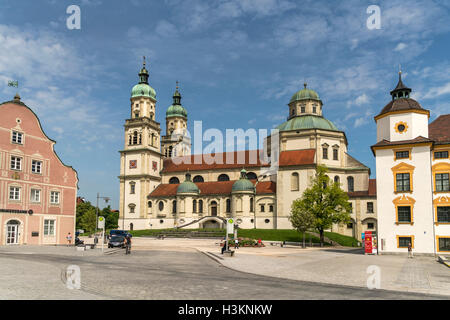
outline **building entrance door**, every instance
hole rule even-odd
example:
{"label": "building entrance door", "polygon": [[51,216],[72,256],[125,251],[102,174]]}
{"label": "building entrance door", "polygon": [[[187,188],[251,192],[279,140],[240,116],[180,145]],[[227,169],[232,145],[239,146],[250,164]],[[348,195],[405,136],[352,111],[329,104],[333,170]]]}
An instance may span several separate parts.
{"label": "building entrance door", "polygon": [[20,223],[18,221],[14,220],[11,221],[7,223],[7,236],[6,243],[7,245],[14,244],[18,244],[19,236],[19,227]]}
{"label": "building entrance door", "polygon": [[211,216],[217,216],[217,202],[213,201],[211,203]]}

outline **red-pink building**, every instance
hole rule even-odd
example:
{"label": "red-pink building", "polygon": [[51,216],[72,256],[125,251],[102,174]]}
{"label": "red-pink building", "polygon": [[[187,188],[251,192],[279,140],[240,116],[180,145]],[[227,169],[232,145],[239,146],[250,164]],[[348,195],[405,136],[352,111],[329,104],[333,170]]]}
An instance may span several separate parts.
{"label": "red-pink building", "polygon": [[16,95],[13,100],[0,104],[0,245],[19,244],[39,245],[54,244],[67,244],[66,237],[70,231],[73,241],[75,228],[77,187],[78,180],[76,171],[62,162],[54,151],[53,147],[56,142],[48,138],[42,128],[39,120],[35,113],[20,100],[20,96]]}

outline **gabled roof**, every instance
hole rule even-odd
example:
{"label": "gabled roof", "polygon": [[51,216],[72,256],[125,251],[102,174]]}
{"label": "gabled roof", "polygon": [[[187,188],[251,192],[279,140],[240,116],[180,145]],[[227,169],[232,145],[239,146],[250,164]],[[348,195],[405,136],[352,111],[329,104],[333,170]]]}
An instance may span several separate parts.
{"label": "gabled roof", "polygon": [[[199,196],[210,195],[231,195],[233,185],[235,181],[215,181],[211,182],[195,183],[200,190]],[[165,197],[176,196],[179,184],[161,184],[149,194],[148,198],[157,197]],[[256,186],[256,194],[276,194],[276,183],[271,181],[261,181]],[[249,180],[254,184],[256,183],[256,180]]]}
{"label": "gabled roof", "polygon": [[447,115],[443,115],[439,116],[436,120],[429,124],[429,138],[433,140],[437,144],[445,144],[450,143],[450,114],[445,114]]}
{"label": "gabled roof", "polygon": [[315,153],[315,149],[305,149],[303,150],[295,150],[283,151],[280,153],[279,164],[280,167],[293,166],[303,165],[314,164]]}

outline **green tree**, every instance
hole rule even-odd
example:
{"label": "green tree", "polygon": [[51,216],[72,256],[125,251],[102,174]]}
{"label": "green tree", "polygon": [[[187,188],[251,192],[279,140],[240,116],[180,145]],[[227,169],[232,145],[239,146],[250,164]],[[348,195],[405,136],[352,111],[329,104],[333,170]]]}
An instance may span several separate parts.
{"label": "green tree", "polygon": [[118,227],[119,212],[113,212],[110,207],[111,206],[108,206],[103,209],[100,214],[101,215],[105,217],[105,229],[109,230],[112,229],[117,229]]}
{"label": "green tree", "polygon": [[306,202],[301,199],[296,199],[292,204],[291,209],[291,213],[289,219],[293,226],[296,230],[303,234],[303,248],[307,247],[306,246],[305,241],[305,234],[307,230],[315,226],[315,216],[311,212],[307,206],[306,208]]}
{"label": "green tree", "polygon": [[315,177],[311,180],[311,187],[305,190],[301,198],[297,200],[300,203],[299,208],[314,217],[314,228],[320,233],[320,243],[323,247],[324,239],[324,230],[330,229],[334,223],[348,223],[350,219],[350,213],[351,207],[350,205],[348,195],[340,188],[339,183],[333,183],[326,174],[328,170],[325,166],[317,166]]}
{"label": "green tree", "polygon": [[80,227],[86,231],[84,232],[92,233],[95,231],[97,218],[96,215],[96,209],[95,207],[91,207],[81,216],[80,223]]}
{"label": "green tree", "polygon": [[90,210],[94,209],[95,211],[95,207],[90,204],[92,203],[88,202],[84,202],[86,203],[81,203],[77,204],[76,211],[76,229],[83,229],[81,225],[81,220],[84,214]]}

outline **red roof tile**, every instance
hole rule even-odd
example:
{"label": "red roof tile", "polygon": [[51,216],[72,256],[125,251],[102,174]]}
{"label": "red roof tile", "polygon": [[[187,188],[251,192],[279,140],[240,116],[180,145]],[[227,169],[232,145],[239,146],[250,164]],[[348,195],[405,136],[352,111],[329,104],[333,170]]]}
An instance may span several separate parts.
{"label": "red roof tile", "polygon": [[450,143],[450,114],[446,114],[448,115],[442,115],[440,116],[430,124],[429,125],[429,137],[437,143]]}
{"label": "red roof tile", "polygon": [[315,149],[305,149],[303,150],[297,150],[283,151],[280,153],[279,164],[280,167],[285,166],[294,166],[299,165],[314,164]]}
{"label": "red roof tile", "polygon": [[[227,195],[231,194],[232,187],[235,181],[215,181],[211,182],[195,183],[200,190],[200,195]],[[161,184],[149,194],[149,197],[161,197],[176,196],[177,189],[180,184]],[[276,193],[276,183],[269,181],[261,181],[256,186],[256,194],[272,194]],[[251,180],[254,185],[257,180]]]}

